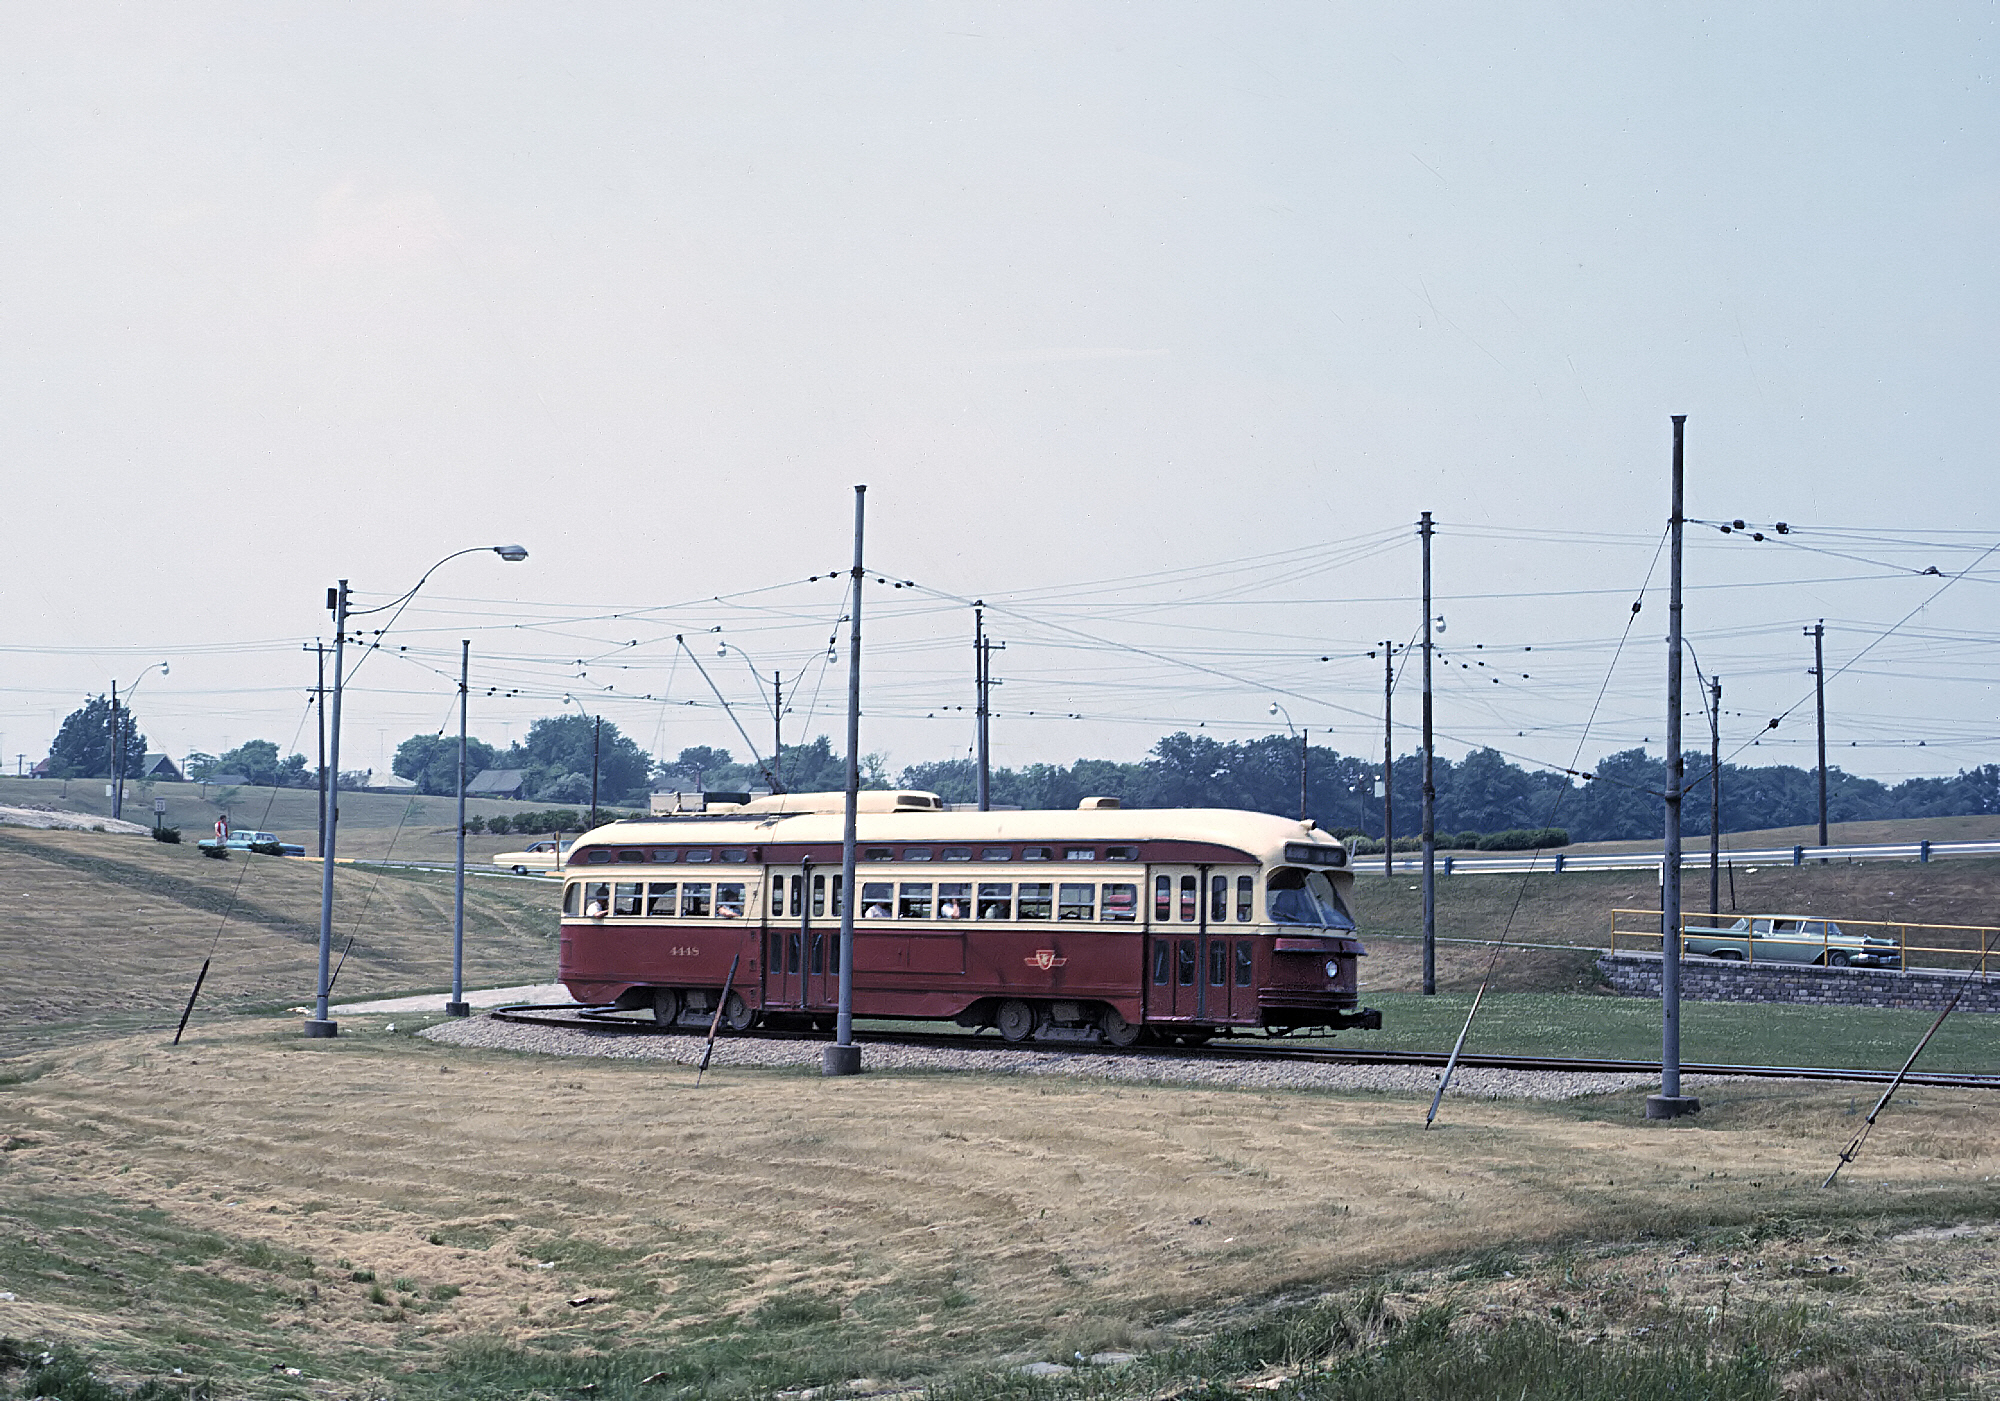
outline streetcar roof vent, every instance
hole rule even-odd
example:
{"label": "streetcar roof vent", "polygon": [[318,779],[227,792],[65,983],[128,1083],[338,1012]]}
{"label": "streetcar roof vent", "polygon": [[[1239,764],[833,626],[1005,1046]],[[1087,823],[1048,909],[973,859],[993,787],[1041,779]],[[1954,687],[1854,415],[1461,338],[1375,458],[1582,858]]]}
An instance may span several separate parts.
{"label": "streetcar roof vent", "polygon": [[1121,799],[1114,796],[1093,796],[1085,798],[1078,803],[1078,811],[1108,810],[1119,809],[1122,805]]}

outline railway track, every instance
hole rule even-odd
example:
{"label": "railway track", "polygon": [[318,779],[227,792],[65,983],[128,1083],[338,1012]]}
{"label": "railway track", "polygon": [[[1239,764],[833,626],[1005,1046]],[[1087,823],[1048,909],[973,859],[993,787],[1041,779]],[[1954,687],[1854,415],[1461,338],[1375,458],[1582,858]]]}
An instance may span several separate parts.
{"label": "railway track", "polygon": [[[1123,1050],[1087,1041],[1007,1042],[992,1034],[855,1029],[854,1038],[860,1044],[1077,1053],[1166,1060],[1227,1060],[1389,1066],[1444,1066],[1448,1058],[1444,1052],[1389,1051],[1227,1040],[1198,1047],[1142,1046]],[[571,1004],[519,1004],[491,1009],[494,1020],[614,1035],[704,1035],[702,1027],[662,1026],[605,1008],[578,1008]],[[1659,1062],[1606,1059],[1460,1054],[1458,1066],[1548,1072],[1658,1074]],[[1892,1070],[1783,1066],[1755,1066],[1683,1062],[1682,1074],[1886,1083],[1896,1077]],[[2000,1090],[2000,1076],[1939,1072],[1913,1072],[1903,1078],[1905,1085]],[[832,1033],[760,1029],[752,1033],[731,1034],[777,1040],[828,1041]]]}

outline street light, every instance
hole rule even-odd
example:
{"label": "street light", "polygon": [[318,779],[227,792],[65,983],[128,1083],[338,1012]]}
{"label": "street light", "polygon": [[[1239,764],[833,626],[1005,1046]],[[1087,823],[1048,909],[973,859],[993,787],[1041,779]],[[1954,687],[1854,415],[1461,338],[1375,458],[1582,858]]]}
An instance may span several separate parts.
{"label": "street light", "polygon": [[1300,761],[1299,818],[1302,823],[1307,816],[1307,767],[1308,763],[1307,736],[1309,732],[1301,732],[1295,729],[1288,712],[1282,705],[1272,702],[1269,713],[1283,716],[1288,730],[1300,741]]}
{"label": "street light", "polygon": [[[593,756],[591,786],[590,825],[587,830],[594,830],[598,824],[598,809],[599,777],[602,715],[593,716],[575,696],[565,695],[564,702],[577,704],[582,717],[593,723]],[[560,852],[560,832],[555,836]],[[558,854],[558,869],[560,866],[560,858]]]}
{"label": "street light", "polygon": [[[786,792],[779,775],[782,750],[782,728],[783,698],[781,673],[775,668],[771,675],[773,686],[772,702],[774,725],[774,748],[771,764],[765,772],[774,792]],[[758,664],[748,652],[738,644],[724,642],[719,646],[718,655],[725,655],[733,648],[749,667],[761,690],[762,678]],[[753,744],[753,758],[756,758]]]}
{"label": "street light", "polygon": [[351,612],[348,605],[350,591],[345,578],[327,592],[327,604],[335,621],[334,676],[327,759],[329,780],[323,802],[322,884],[318,960],[318,984],[314,1016],[303,1024],[306,1037],[327,1038],[338,1036],[337,1024],[329,1018],[328,1004],[332,923],[333,874],[337,837],[339,733],[344,684],[344,649],[348,618],[395,609],[388,625],[376,634],[386,633],[433,573],[446,562],[464,555],[490,550],[509,563],[526,560],[528,551],[517,543],[464,549],[447,555],[428,568],[413,587],[404,594],[376,608]]}
{"label": "street light", "polygon": [[[112,817],[118,820],[122,815],[123,778],[122,749],[129,723],[121,725],[118,718],[117,686],[114,678],[112,685],[112,724],[111,747],[112,792]],[[170,674],[169,662],[163,661],[143,669],[126,693],[126,710],[129,718],[131,700],[143,678],[157,669],[164,675]]]}

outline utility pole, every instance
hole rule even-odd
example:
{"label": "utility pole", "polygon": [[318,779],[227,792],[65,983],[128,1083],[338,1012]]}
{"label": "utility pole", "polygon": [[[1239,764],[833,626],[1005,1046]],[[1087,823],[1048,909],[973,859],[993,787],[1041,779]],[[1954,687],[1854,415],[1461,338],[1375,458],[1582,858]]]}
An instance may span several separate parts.
{"label": "utility pole", "polygon": [[108,776],[112,790],[112,815],[114,819],[120,817],[120,805],[117,788],[121,740],[119,720],[120,709],[117,692],[117,684],[114,678],[111,688],[111,702],[109,722],[110,764]]}
{"label": "utility pole", "polygon": [[774,693],[774,747],[772,765],[772,775],[774,782],[781,783],[780,774],[782,750],[782,680],[780,671],[774,669],[773,677]]}
{"label": "utility pole", "polygon": [[1710,726],[1711,730],[1711,801],[1709,883],[1709,913],[1713,916],[1719,912],[1720,785],[1719,709],[1722,695],[1721,677],[1711,678]]}
{"label": "utility pole", "polygon": [[859,1074],[862,1068],[860,1048],[852,1043],[852,1012],[855,910],[858,902],[855,884],[858,817],[862,593],[865,575],[863,548],[866,485],[855,486],[854,558],[851,571],[852,593],[850,608],[850,666],[848,692],[846,789],[845,794],[841,885],[836,893],[840,923],[838,958],[838,992],[835,1043],[822,1048],[822,1071],[827,1077]]}
{"label": "utility pole", "polygon": [[975,683],[976,797],[977,809],[982,812],[990,811],[990,764],[988,724],[988,659],[983,628],[983,601],[975,601]]}
{"label": "utility pole", "polygon": [[1822,618],[1813,628],[1804,631],[1814,639],[1815,651],[1815,665],[1813,669],[1816,685],[1818,783],[1818,845],[1824,849],[1829,841],[1828,824],[1826,737],[1823,652],[1824,622]]}
{"label": "utility pole", "polygon": [[457,763],[457,823],[452,975],[452,995],[444,1010],[449,1017],[469,1016],[469,1004],[464,1000],[463,977],[463,950],[467,761],[467,716],[469,689],[469,639],[462,641],[461,674],[459,689],[461,721]]}
{"label": "utility pole", "polygon": [[1300,777],[1299,816],[1301,823],[1307,819],[1307,801],[1309,746],[1309,726],[1301,728],[1300,737],[1301,750],[1300,765]]}
{"label": "utility pole", "polygon": [[1422,538],[1423,684],[1421,711],[1422,743],[1422,991],[1427,997],[1436,993],[1435,960],[1435,791],[1433,775],[1433,736],[1431,554],[1433,527],[1431,513],[1425,510],[1421,515],[1420,532]]}
{"label": "utility pole", "polygon": [[1682,924],[1681,909],[1682,806],[1681,701],[1683,515],[1683,448],[1685,415],[1672,415],[1673,439],[1670,533],[1670,583],[1666,735],[1667,756],[1662,883],[1662,1093],[1647,1098],[1647,1119],[1672,1119],[1699,1111],[1699,1099],[1680,1094],[1679,975]]}
{"label": "utility pole", "polygon": [[1382,785],[1384,841],[1384,869],[1385,879],[1393,876],[1393,731],[1392,714],[1394,673],[1393,666],[1393,641],[1383,643],[1385,664],[1385,704],[1384,708],[1385,742]]}
{"label": "utility pole", "polygon": [[593,831],[598,825],[599,775],[602,719],[601,715],[594,717],[593,740],[593,756],[590,823]]}
{"label": "utility pole", "polygon": [[320,846],[324,846],[327,781],[326,758],[326,744],[327,734],[325,708],[325,647],[317,640],[309,647],[302,646],[302,650],[312,650],[316,653],[317,675],[315,691],[318,726],[318,788],[319,792],[318,835]]}
{"label": "utility pole", "polygon": [[322,802],[322,881],[318,957],[318,981],[314,1016],[303,1024],[304,1036],[327,1039],[338,1035],[337,1023],[330,1019],[328,1007],[333,896],[333,871],[337,838],[339,725],[342,695],[344,646],[349,597],[348,581],[342,578],[336,587],[327,591],[327,605],[333,613],[335,626],[333,699],[326,764],[327,779]]}

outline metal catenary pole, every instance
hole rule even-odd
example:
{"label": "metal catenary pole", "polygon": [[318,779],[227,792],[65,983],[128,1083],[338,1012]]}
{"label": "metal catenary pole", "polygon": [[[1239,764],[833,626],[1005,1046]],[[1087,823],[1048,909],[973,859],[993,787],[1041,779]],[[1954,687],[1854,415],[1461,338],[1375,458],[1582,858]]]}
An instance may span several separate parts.
{"label": "metal catenary pole", "polygon": [[117,784],[117,776],[120,770],[121,728],[119,722],[120,709],[115,678],[111,686],[111,701],[108,738],[110,750],[109,767],[107,777],[110,781],[112,804],[112,815],[114,819],[121,816]]}
{"label": "metal catenary pole", "polygon": [[1823,649],[1824,623],[1823,618],[1808,633],[1814,638],[1815,658],[1814,674],[1816,691],[1818,782],[1818,843],[1823,849],[1829,842],[1828,823],[1827,776]]}
{"label": "metal catenary pole", "polygon": [[1301,823],[1307,819],[1307,799],[1309,752],[1309,726],[1301,729],[1300,738],[1301,749],[1300,766],[1300,781],[1299,816]]}
{"label": "metal catenary pole", "polygon": [[1683,765],[1681,751],[1681,700],[1683,513],[1683,451],[1685,415],[1674,415],[1670,531],[1670,580],[1666,736],[1666,777],[1662,887],[1662,1093],[1647,1098],[1646,1115],[1652,1119],[1670,1119],[1698,1111],[1699,1100],[1680,1094],[1679,973],[1681,947],[1682,845],[1681,833]]}
{"label": "metal catenary pole", "polygon": [[333,612],[336,630],[331,714],[328,721],[327,782],[323,809],[322,878],[318,957],[318,987],[314,1017],[303,1024],[306,1037],[332,1037],[338,1034],[337,1024],[329,1019],[328,1002],[331,955],[334,864],[337,840],[338,796],[338,754],[348,597],[348,582],[343,578],[336,588],[328,591],[328,604]]}
{"label": "metal catenary pole", "polygon": [[1711,679],[1710,727],[1711,731],[1711,793],[1709,883],[1709,913],[1714,916],[1719,910],[1720,842],[1720,768],[1719,711],[1722,695],[1722,679],[1718,676]]}
{"label": "metal catenary pole", "polygon": [[983,629],[983,605],[975,602],[975,636],[974,640],[976,708],[976,799],[978,811],[990,811],[990,770],[988,720],[988,675],[989,661]]}
{"label": "metal catenary pole", "polygon": [[1392,714],[1394,674],[1393,669],[1393,642],[1385,641],[1383,645],[1385,664],[1385,687],[1384,728],[1385,742],[1382,784],[1384,843],[1384,878],[1393,876],[1393,722]]}
{"label": "metal catenary pole", "polygon": [[782,679],[780,670],[774,669],[773,675],[774,745],[772,765],[772,778],[774,785],[782,786],[780,774],[782,753]]}
{"label": "metal catenary pole", "polygon": [[1431,543],[1433,528],[1431,513],[1425,510],[1421,516],[1423,633],[1423,684],[1421,710],[1422,742],[1422,992],[1428,996],[1436,993],[1435,958],[1435,790],[1433,774],[1433,726],[1431,576]]}
{"label": "metal catenary pole", "polygon": [[318,735],[318,812],[317,835],[318,843],[323,849],[325,836],[326,797],[328,789],[328,778],[326,764],[327,729],[326,710],[325,661],[326,648],[316,639],[312,649],[316,653],[317,675],[315,691]]}
{"label": "metal catenary pole", "polygon": [[461,673],[459,689],[461,719],[457,761],[457,823],[452,971],[452,995],[444,1010],[448,1016],[459,1017],[469,1016],[469,1006],[465,1000],[463,982],[463,944],[465,869],[469,670],[469,640],[462,640]]}
{"label": "metal catenary pole", "polygon": [[850,661],[847,726],[847,761],[843,835],[836,1042],[822,1049],[822,1070],[828,1076],[857,1074],[861,1069],[860,1050],[852,1043],[854,920],[857,898],[855,882],[858,799],[859,791],[860,680],[862,651],[862,593],[865,571],[863,553],[866,485],[855,486],[854,552],[850,609]]}
{"label": "metal catenary pole", "polygon": [[591,793],[591,827],[594,831],[598,824],[599,788],[599,774],[602,720],[601,715],[594,717],[593,738],[593,759]]}

